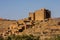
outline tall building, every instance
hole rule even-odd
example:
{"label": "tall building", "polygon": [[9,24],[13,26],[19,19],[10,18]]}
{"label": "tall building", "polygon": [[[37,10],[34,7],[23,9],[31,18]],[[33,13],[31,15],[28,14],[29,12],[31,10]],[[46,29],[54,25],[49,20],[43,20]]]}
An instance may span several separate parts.
{"label": "tall building", "polygon": [[29,13],[29,18],[30,16],[31,20],[42,20],[46,19],[51,18],[51,12],[48,10],[43,8],[43,9],[35,11],[34,13]]}

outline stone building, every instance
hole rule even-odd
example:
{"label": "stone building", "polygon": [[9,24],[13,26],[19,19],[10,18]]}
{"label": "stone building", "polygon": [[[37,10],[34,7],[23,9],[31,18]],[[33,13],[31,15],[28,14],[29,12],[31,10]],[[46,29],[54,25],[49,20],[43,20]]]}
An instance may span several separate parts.
{"label": "stone building", "polygon": [[[12,20],[0,19],[0,35],[7,36],[13,34],[19,35],[20,34],[32,34],[36,36],[37,36],[37,35],[41,37],[41,39],[46,38],[48,37],[49,39],[51,35],[52,36],[54,34],[60,34],[60,18],[51,18],[51,11],[47,9],[43,8],[41,10],[37,10],[34,12],[29,12],[29,16],[26,18],[18,20]],[[3,31],[3,29],[4,29],[4,30]]]}
{"label": "stone building", "polygon": [[31,11],[29,14],[29,18],[32,20],[39,20],[40,21],[46,19],[51,18],[51,14],[50,10],[44,9],[46,8],[44,8],[40,10],[36,10],[36,11],[32,13]]}

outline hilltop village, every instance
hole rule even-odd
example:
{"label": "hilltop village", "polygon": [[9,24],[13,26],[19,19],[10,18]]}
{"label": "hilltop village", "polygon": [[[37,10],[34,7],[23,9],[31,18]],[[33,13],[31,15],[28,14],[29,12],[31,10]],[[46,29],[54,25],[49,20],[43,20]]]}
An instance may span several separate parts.
{"label": "hilltop village", "polygon": [[1,36],[5,37],[12,34],[18,35],[27,34],[27,35],[31,34],[35,36],[40,36],[41,39],[45,38],[49,38],[55,35],[59,35],[60,33],[60,18],[52,18],[51,15],[51,11],[47,9],[43,8],[38,10],[37,10],[34,12],[29,12],[29,16],[27,18],[16,20],[12,20],[4,19],[0,19],[0,36]]}

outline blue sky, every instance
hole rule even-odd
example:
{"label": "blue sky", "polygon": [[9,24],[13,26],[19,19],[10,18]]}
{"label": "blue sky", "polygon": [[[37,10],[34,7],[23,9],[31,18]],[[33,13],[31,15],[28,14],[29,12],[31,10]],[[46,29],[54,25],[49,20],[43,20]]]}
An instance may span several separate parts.
{"label": "blue sky", "polygon": [[34,12],[36,10],[40,10],[38,9],[45,8],[51,10],[52,15],[53,19],[55,17],[60,17],[60,0],[0,0],[0,16],[1,18],[12,19],[21,19],[27,17],[28,17],[29,12]]}

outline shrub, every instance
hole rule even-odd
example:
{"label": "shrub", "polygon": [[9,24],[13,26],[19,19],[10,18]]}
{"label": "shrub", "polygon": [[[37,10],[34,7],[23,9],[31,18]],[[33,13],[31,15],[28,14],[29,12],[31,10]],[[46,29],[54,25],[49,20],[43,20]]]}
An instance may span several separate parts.
{"label": "shrub", "polygon": [[7,37],[7,40],[39,40],[39,36],[35,37],[37,36],[29,35],[11,35]]}

